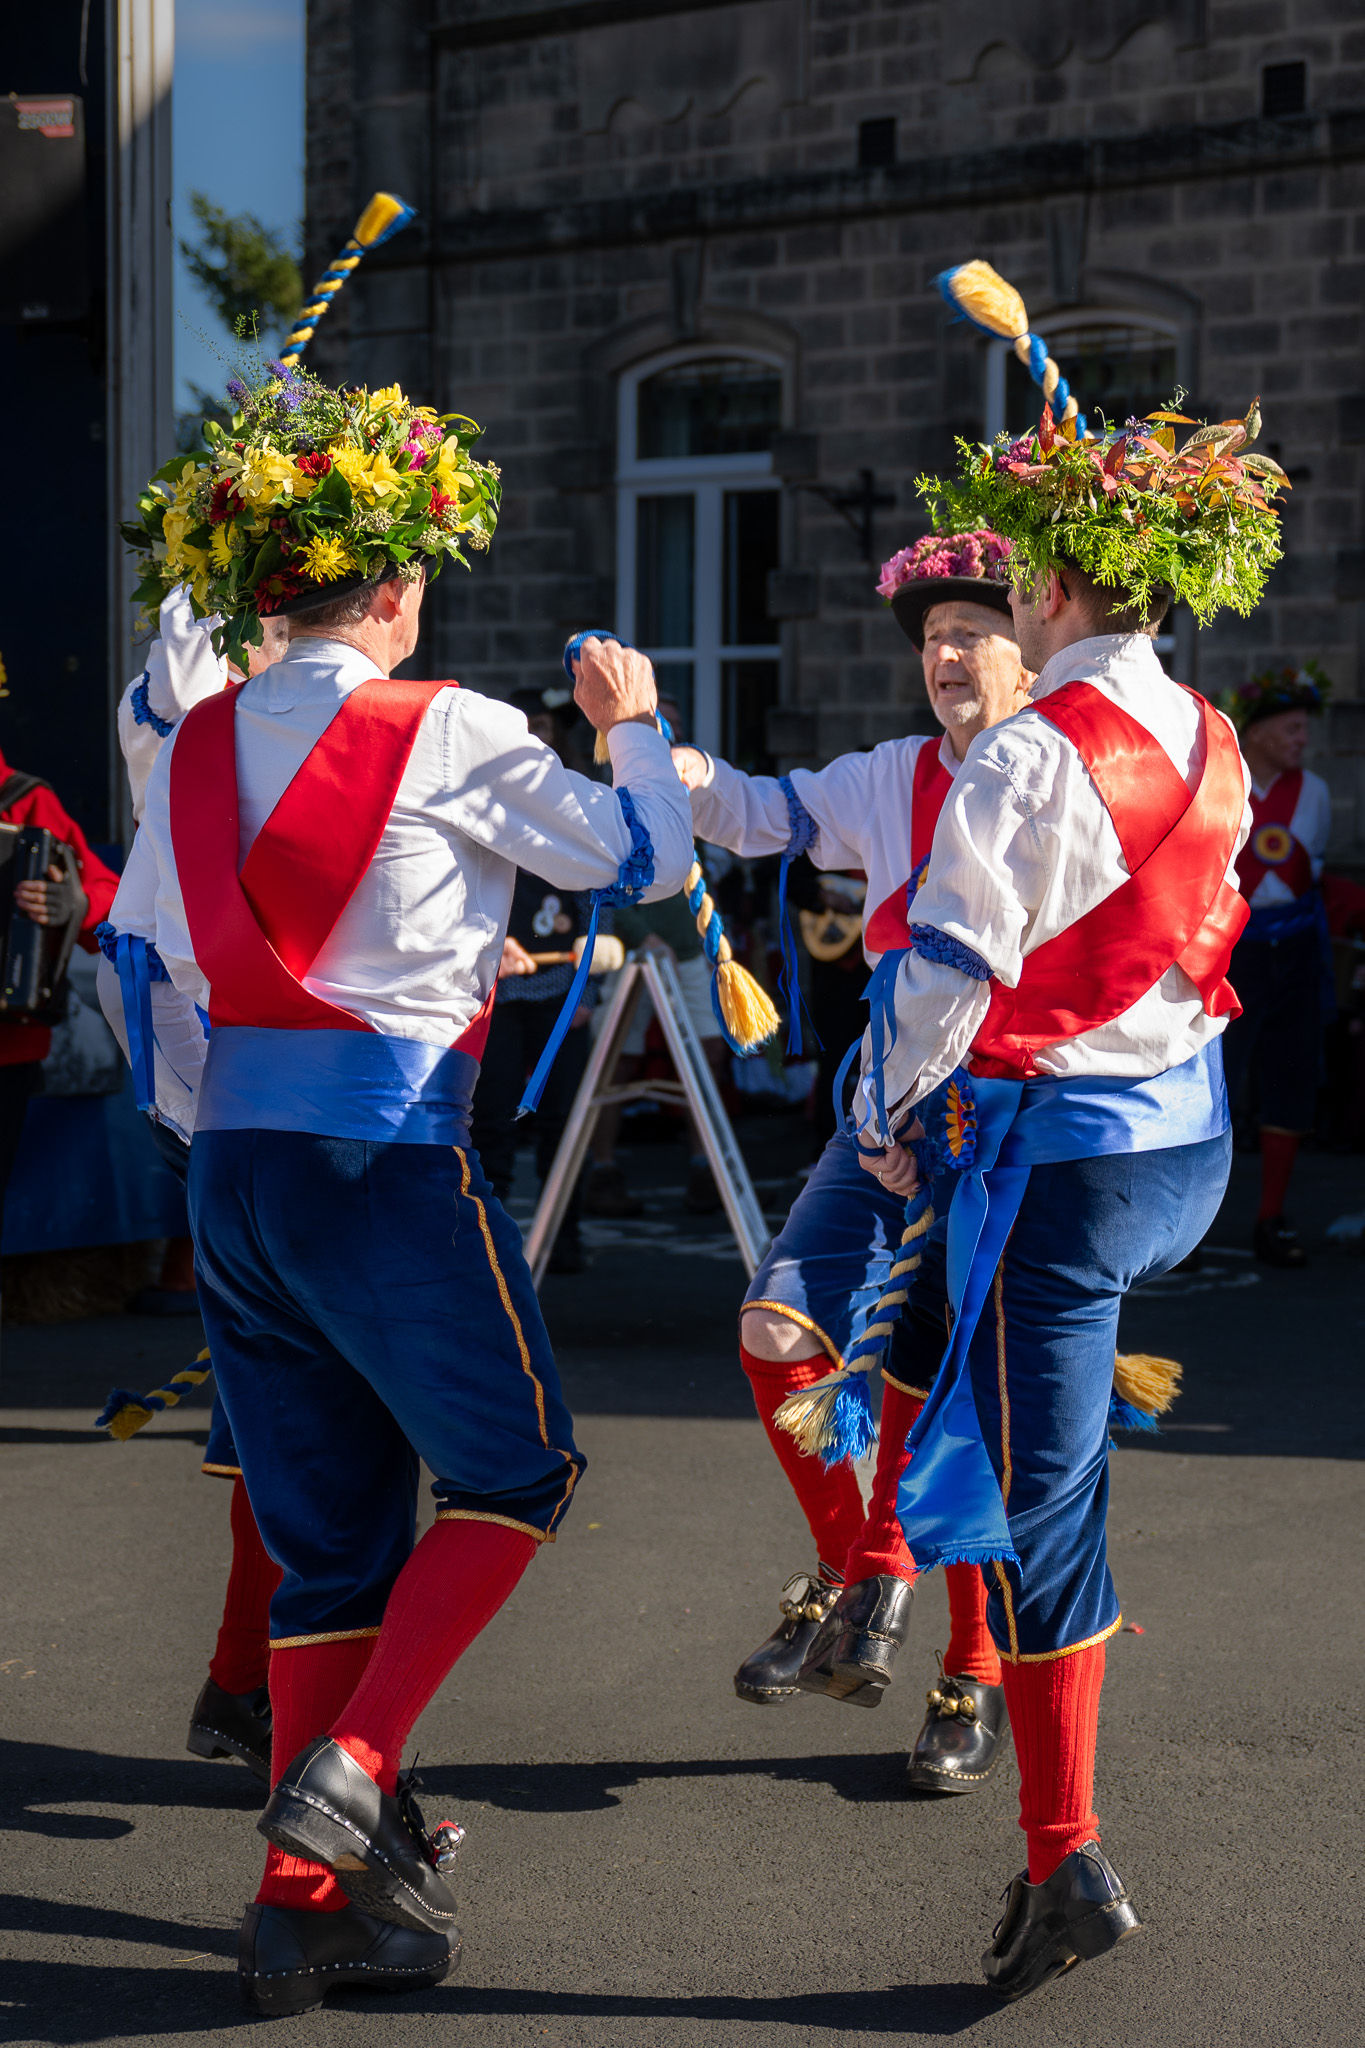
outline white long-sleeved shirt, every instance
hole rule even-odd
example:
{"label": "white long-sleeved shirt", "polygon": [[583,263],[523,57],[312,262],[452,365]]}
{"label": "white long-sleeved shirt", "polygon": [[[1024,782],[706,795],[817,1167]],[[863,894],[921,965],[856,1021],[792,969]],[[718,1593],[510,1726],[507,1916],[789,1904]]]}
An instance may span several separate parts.
{"label": "white long-sleeved shirt", "polygon": [[[631,849],[631,836],[615,791],[564,769],[552,751],[530,735],[523,714],[468,690],[439,692],[423,719],[375,855],[303,983],[309,990],[391,1035],[449,1046],[476,1017],[495,980],[518,866],[564,890],[587,890],[613,885]],[[235,724],[241,860],[304,760],[352,689],[375,676],[374,663],[348,644],[311,637],[294,642],[281,660],[244,685],[237,702]],[[209,983],[195,958],[176,872],[168,809],[177,734],[170,736],[152,770],[140,838],[155,869],[155,901],[149,920],[141,884],[116,900],[113,922],[152,938],[175,987],[207,1011]],[[615,726],[608,739],[616,784],[627,786],[654,851],[655,879],[644,900],[658,900],[678,892],[691,862],[691,814],[665,742],[656,728],[632,723]]]}
{"label": "white long-sleeved shirt", "polygon": [[[923,747],[937,745],[940,760],[950,776],[960,769],[946,734],[939,741],[916,735],[882,743],[869,752],[840,756],[822,770],[792,770],[792,785],[817,827],[817,837],[807,854],[816,869],[861,868],[867,876],[866,910],[868,917],[909,880],[912,872],[912,792],[915,763]],[[791,834],[787,800],[778,778],[746,775],[724,761],[709,757],[705,783],[689,792],[697,836],[743,856],[758,857],[785,852]],[[881,955],[868,949],[864,935],[864,955],[872,966]]]}
{"label": "white long-sleeved shirt", "polygon": [[[979,956],[1003,984],[1016,987],[1027,955],[1085,915],[1120,887],[1129,874],[1107,809],[1073,744],[1031,706],[976,738],[941,812],[927,879],[915,902],[915,922],[943,931]],[[878,1132],[868,1089],[869,1040],[865,1038],[863,1075],[854,1114],[885,1143],[917,1102],[965,1060],[990,1004],[991,985],[913,951],[899,967],[895,995],[896,1039],[884,1062],[888,1130]],[[1224,1030],[1227,1019],[1208,1017],[1196,987],[1176,965],[1114,1022],[1036,1052],[1036,1066],[1042,1075],[1150,1076],[1183,1063]],[[1199,710],[1188,694],[1165,676],[1149,638],[1109,635],[1076,642],[1046,663],[1032,692],[1033,705],[1071,681],[1088,682],[1152,733],[1192,790],[1203,770]],[[1250,828],[1245,805],[1234,856]],[[1230,862],[1226,880],[1236,888],[1236,871]]]}
{"label": "white long-sleeved shirt", "polygon": [[[1303,770],[1300,792],[1288,829],[1310,856],[1312,876],[1315,882],[1321,879],[1331,827],[1331,798],[1327,783],[1312,771]],[[1294,902],[1293,892],[1275,870],[1267,869],[1248,901],[1253,909],[1263,909]],[[1261,784],[1252,777],[1251,786],[1257,798],[1265,799],[1274,783]]]}
{"label": "white long-sleeved shirt", "polygon": [[164,725],[174,726],[192,706],[222,690],[229,679],[227,663],[214,652],[210,635],[217,619],[196,620],[184,587],[179,586],[162,601],[159,617],[160,634],[148,650],[146,670],[129,684],[120,701],[117,714],[118,736],[128,773],[134,820],[142,822],[147,781],[166,737],[148,718],[139,719],[137,697],[145,682],[145,707]]}

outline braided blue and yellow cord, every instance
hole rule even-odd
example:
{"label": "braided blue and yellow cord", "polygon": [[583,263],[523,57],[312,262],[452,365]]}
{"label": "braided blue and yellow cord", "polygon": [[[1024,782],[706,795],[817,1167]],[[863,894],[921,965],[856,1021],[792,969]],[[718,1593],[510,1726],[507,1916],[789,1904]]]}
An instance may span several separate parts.
{"label": "braided blue and yellow cord", "polygon": [[776,1419],[805,1455],[819,1456],[826,1468],[863,1455],[877,1439],[868,1380],[881,1360],[909,1296],[909,1279],[922,1263],[923,1243],[935,1220],[930,1184],[923,1182],[906,1206],[904,1231],[884,1288],[860,1337],[837,1372],[814,1385],[790,1394],[777,1409]]}
{"label": "braided blue and yellow cord", "polygon": [[1011,342],[1014,354],[1044,394],[1058,424],[1069,437],[1084,438],[1087,424],[1073,392],[1042,338],[1030,332],[1027,311],[1019,292],[983,261],[975,260],[940,273],[935,280],[944,299],[963,317],[984,332]]}
{"label": "braided blue and yellow cord", "polygon": [[342,250],[315,285],[310,299],[301,309],[278,358],[284,364],[296,361],[314,334],[317,324],[364,255],[401,230],[414,216],[416,210],[391,193],[375,193],[367,205]]}
{"label": "braided blue and yellow cord", "polygon": [[194,1366],[178,1372],[161,1388],[140,1395],[125,1389],[113,1389],[94,1425],[98,1429],[105,1429],[115,1440],[125,1441],[142,1429],[156,1414],[176,1406],[187,1392],[202,1385],[211,1376],[210,1354],[207,1346],[198,1355]]}

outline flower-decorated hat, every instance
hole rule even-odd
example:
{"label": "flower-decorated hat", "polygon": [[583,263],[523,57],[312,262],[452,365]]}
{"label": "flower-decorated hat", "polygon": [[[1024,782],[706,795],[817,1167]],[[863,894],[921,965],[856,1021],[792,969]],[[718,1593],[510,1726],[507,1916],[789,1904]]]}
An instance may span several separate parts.
{"label": "flower-decorated hat", "polygon": [[1009,600],[1011,543],[984,526],[978,530],[944,535],[930,534],[892,556],[882,567],[877,590],[890,604],[900,627],[922,653],[925,615],[934,605],[955,600],[983,604],[1010,616]]}
{"label": "flower-decorated hat", "polygon": [[[1073,422],[1059,430],[1048,407],[1035,430],[1015,440],[1003,434],[989,447],[958,441],[961,466],[956,479],[920,478],[919,488],[940,524],[962,527],[983,522],[1013,543],[1012,571],[1027,578],[1072,566],[1144,610],[1163,597],[1187,603],[1202,626],[1225,605],[1245,615],[1258,603],[1269,570],[1282,553],[1274,496],[1290,486],[1284,471],[1268,457],[1244,452],[1261,431],[1260,407],[1254,401],[1245,418],[1204,426],[1178,411],[1155,412],[1096,438],[1077,438]],[[1197,429],[1177,448],[1175,429],[1183,424]]]}
{"label": "flower-decorated hat", "polygon": [[263,616],[299,613],[392,577],[434,576],[448,558],[469,565],[465,549],[485,549],[496,526],[500,490],[496,466],[476,461],[471,451],[481,431],[471,420],[412,404],[399,388],[334,390],[297,366],[274,362],[253,385],[238,376],[227,387],[236,410],[229,428],[208,419],[199,452],[176,455],[157,472],[138,501],[138,518],[121,529],[143,572],[134,600],[152,611],[175,585],[186,584],[195,616],[222,615],[213,637],[218,651],[245,669],[247,643],[260,644]]}
{"label": "flower-decorated hat", "polygon": [[1291,665],[1257,674],[1244,684],[1219,698],[1219,706],[1241,733],[1262,720],[1288,712],[1304,711],[1314,715],[1322,712],[1331,695],[1332,683],[1318,663],[1310,659],[1297,668]]}

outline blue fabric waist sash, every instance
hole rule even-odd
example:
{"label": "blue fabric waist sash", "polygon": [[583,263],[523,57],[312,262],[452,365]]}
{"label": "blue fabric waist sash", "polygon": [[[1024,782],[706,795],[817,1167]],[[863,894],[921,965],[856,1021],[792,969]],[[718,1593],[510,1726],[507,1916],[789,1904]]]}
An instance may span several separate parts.
{"label": "blue fabric waist sash", "polygon": [[1293,901],[1252,908],[1240,942],[1275,943],[1316,929],[1325,922],[1320,889],[1315,886]]}
{"label": "blue fabric waist sash", "polygon": [[977,1118],[976,1161],[962,1177],[948,1216],[946,1285],[953,1312],[952,1335],[930,1394],[908,1440],[913,1454],[899,1488],[898,1513],[919,1568],[958,1562],[983,1564],[997,1559],[1017,1564],[999,1486],[982,1437],[966,1361],[970,1345],[1034,1165],[1190,1145],[1222,1135],[1229,1122],[1220,1040],[1214,1039],[1190,1060],[1155,1077],[1127,1080],[1110,1077],[1028,1081],[971,1079]]}
{"label": "blue fabric waist sash", "polygon": [[383,1143],[467,1145],[472,1095],[480,1067],[469,1053],[383,1033],[340,1030],[290,1030],[218,1025],[212,1032],[196,1117],[195,1131],[269,1129]]}

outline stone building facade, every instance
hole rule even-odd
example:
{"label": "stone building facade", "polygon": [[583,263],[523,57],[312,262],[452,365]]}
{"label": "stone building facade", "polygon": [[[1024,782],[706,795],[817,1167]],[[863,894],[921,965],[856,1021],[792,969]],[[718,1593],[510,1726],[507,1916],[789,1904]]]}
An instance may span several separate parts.
{"label": "stone building facade", "polygon": [[1089,404],[1117,418],[1182,386],[1194,412],[1228,417],[1262,394],[1266,447],[1291,473],[1283,562],[1256,617],[1175,631],[1168,658],[1178,676],[1212,694],[1261,667],[1316,656],[1339,694],[1320,752],[1336,788],[1338,853],[1365,860],[1365,358],[1365,22],[1358,0],[478,0],[309,0],[308,228],[310,261],[327,258],[374,187],[394,188],[421,208],[421,221],[368,262],[320,334],[313,355],[323,373],[396,380],[480,420],[505,485],[503,520],[491,556],[435,586],[425,663],[494,693],[552,679],[568,631],[606,622],[653,649],[698,736],[750,760],[809,761],[901,731],[924,714],[915,660],[874,592],[877,562],[925,529],[914,479],[952,459],[952,441],[1036,418],[1036,395],[999,346],[951,319],[932,282],[940,269],[982,255],[1021,289],[1032,320]]}

